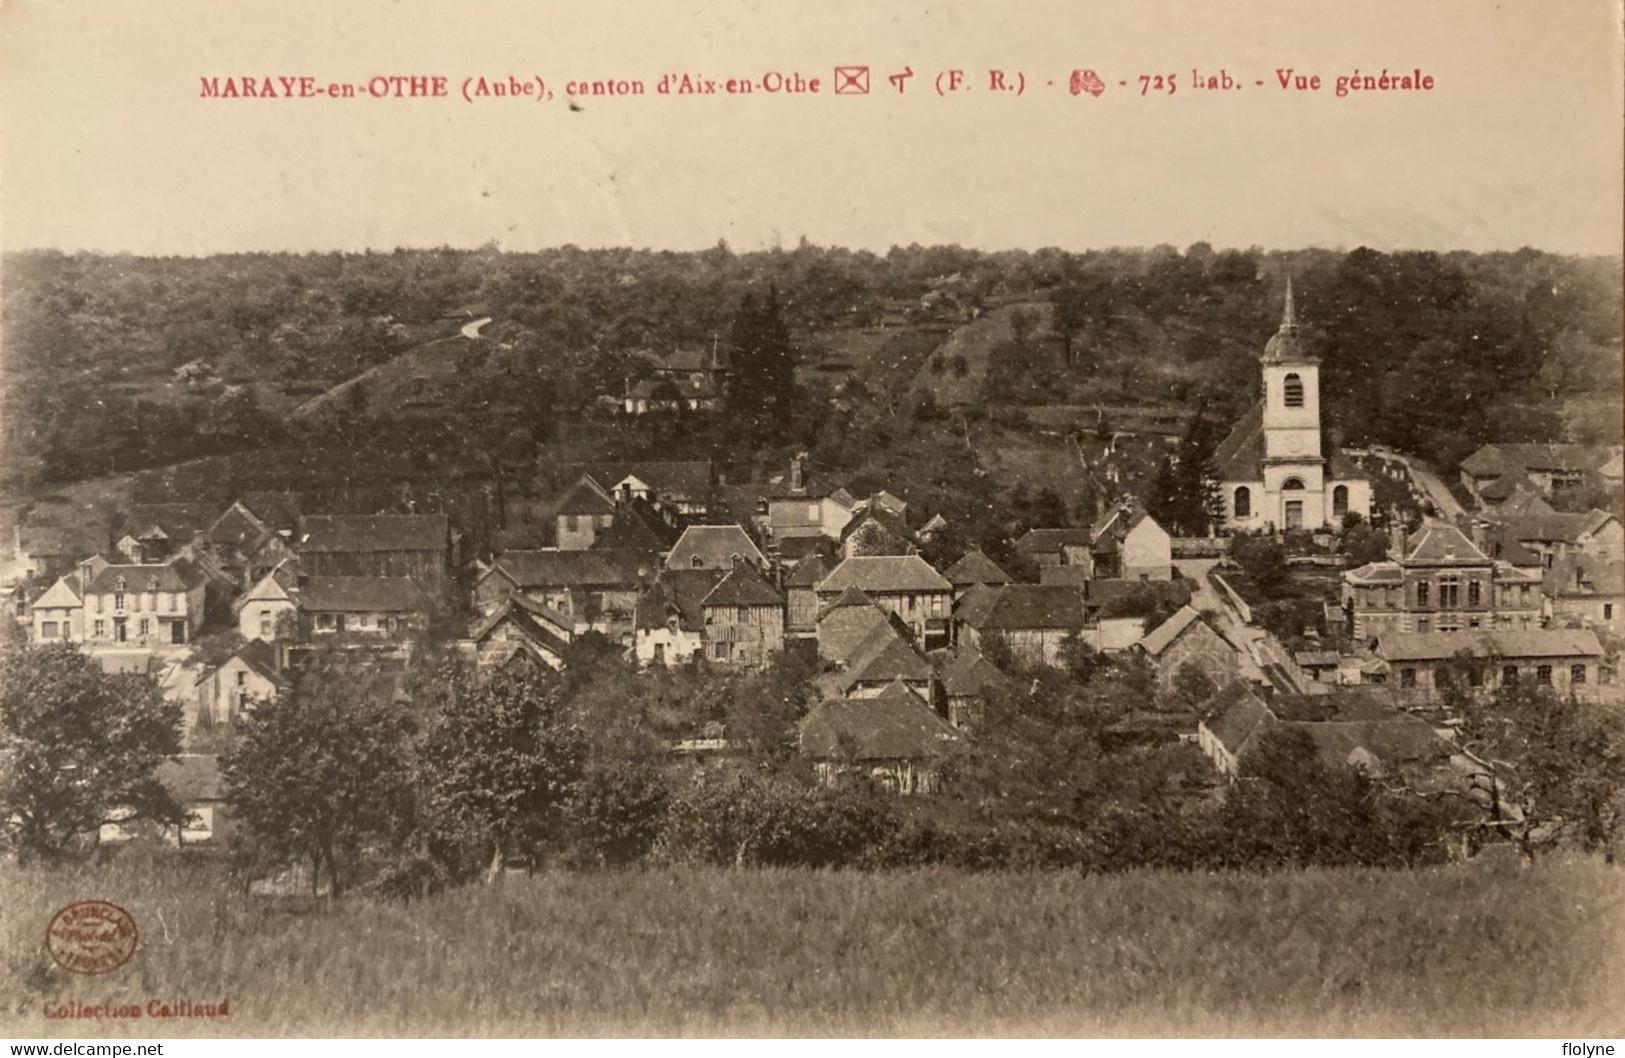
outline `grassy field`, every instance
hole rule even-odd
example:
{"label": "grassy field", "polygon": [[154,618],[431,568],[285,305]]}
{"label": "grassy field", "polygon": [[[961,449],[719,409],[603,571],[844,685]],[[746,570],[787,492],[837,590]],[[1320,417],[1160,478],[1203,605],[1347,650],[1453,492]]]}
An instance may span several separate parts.
{"label": "grassy field", "polygon": [[[349,898],[338,906],[293,910],[231,893],[205,869],[163,863],[44,873],[7,868],[0,875],[0,1033],[45,1036],[63,1029],[42,1017],[46,1002],[143,1003],[155,997],[231,1002],[228,1021],[79,1021],[71,1033],[185,1034],[989,1034],[1618,1035],[1624,1026],[1621,903],[1625,874],[1593,861],[1522,869],[1508,863],[1399,874],[1358,870],[1275,875],[1077,874],[969,874],[939,870],[882,874],[696,870],[518,876],[406,906]],[[91,896],[117,901],[137,917],[143,941],[129,965],[104,978],[73,978],[52,966],[40,946],[45,924],[58,905]]]}

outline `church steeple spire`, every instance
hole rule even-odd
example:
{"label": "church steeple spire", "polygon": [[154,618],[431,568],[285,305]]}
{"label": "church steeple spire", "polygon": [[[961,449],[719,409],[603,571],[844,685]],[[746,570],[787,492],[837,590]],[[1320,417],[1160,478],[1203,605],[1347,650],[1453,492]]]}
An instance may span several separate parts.
{"label": "church steeple spire", "polygon": [[1282,319],[1276,334],[1267,342],[1262,359],[1265,363],[1304,362],[1315,362],[1315,357],[1302,348],[1300,340],[1300,330],[1296,315],[1291,275],[1287,279]]}
{"label": "church steeple spire", "polygon": [[1298,325],[1296,320],[1292,286],[1292,279],[1290,274],[1287,278],[1283,316],[1280,327],[1280,333],[1296,335]]}

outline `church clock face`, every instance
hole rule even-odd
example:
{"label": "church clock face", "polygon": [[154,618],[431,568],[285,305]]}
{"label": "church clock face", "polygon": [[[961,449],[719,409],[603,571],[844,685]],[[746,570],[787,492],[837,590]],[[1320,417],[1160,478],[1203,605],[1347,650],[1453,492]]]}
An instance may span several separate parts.
{"label": "church clock face", "polygon": [[1303,439],[1295,436],[1289,436],[1283,439],[1283,446],[1286,453],[1293,454],[1301,454],[1304,448]]}

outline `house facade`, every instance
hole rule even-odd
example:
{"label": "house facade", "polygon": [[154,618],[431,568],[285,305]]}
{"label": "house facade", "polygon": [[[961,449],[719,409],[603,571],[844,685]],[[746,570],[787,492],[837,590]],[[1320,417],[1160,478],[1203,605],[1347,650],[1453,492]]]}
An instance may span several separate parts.
{"label": "house facade", "polygon": [[205,711],[214,723],[233,723],[244,714],[254,701],[273,699],[292,685],[285,675],[281,647],[254,638],[218,667],[203,672],[196,682],[196,697],[200,711]]}
{"label": "house facade", "polygon": [[1604,630],[1615,636],[1625,636],[1625,561],[1606,561],[1589,555],[1577,554],[1561,559],[1546,573],[1543,584],[1548,624],[1553,627],[1578,627]]}
{"label": "house facade", "polygon": [[848,588],[857,588],[874,604],[899,617],[925,649],[947,645],[953,601],[953,586],[918,555],[899,556],[856,556],[842,560],[815,588],[820,602],[827,606],[837,601]]}
{"label": "house facade", "polygon": [[702,620],[708,659],[716,663],[761,667],[784,649],[786,611],[785,600],[761,575],[752,564],[742,559],[701,601]]}
{"label": "house facade", "polygon": [[110,648],[152,648],[190,643],[194,639],[204,620],[206,577],[183,562],[157,565],[85,563],[79,571],[80,583],[84,585],[83,641],[87,649]]}
{"label": "house facade", "polygon": [[899,683],[870,699],[829,699],[814,707],[799,725],[800,753],[811,761],[819,784],[832,787],[851,777],[870,781],[887,791],[907,796],[936,793],[941,789],[941,763],[960,741],[960,735],[934,712],[922,698]]}
{"label": "house facade", "polygon": [[966,596],[953,617],[960,645],[986,653],[988,639],[994,635],[1002,637],[1012,653],[1031,662],[1055,666],[1060,665],[1063,646],[1072,637],[1087,643],[1086,630],[1089,624],[1083,594],[1073,587],[1053,585],[1012,584],[997,588],[987,588]]}
{"label": "house facade", "polygon": [[1225,686],[1241,676],[1237,649],[1208,623],[1207,619],[1190,606],[1185,606],[1143,637],[1133,648],[1143,654],[1154,667],[1158,689],[1165,693],[1172,690],[1181,671],[1190,665],[1205,674],[1217,688]]}
{"label": "house facade", "polygon": [[302,573],[319,577],[411,578],[429,591],[438,591],[449,575],[453,560],[449,519],[443,514],[385,514],[377,515],[308,515],[299,519],[296,545]]}
{"label": "house facade", "polygon": [[1526,631],[1390,634],[1379,637],[1373,651],[1391,667],[1387,685],[1398,704],[1415,706],[1441,703],[1448,692],[1474,694],[1491,693],[1496,687],[1526,683],[1549,689],[1560,696],[1594,700],[1620,696],[1597,636],[1590,629],[1534,629]]}
{"label": "house facade", "polygon": [[1388,561],[1371,563],[1343,574],[1342,600],[1352,636],[1362,641],[1391,634],[1539,628],[1542,622],[1541,575],[1491,558],[1449,522],[1433,522],[1408,537],[1396,525]]}

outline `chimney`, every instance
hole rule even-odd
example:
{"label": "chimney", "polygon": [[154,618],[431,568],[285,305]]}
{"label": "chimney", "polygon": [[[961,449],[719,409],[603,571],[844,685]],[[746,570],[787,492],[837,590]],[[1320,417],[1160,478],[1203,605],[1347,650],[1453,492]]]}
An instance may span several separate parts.
{"label": "chimney", "polygon": [[1475,547],[1487,554],[1484,527],[1483,523],[1475,519],[1470,522],[1470,538]]}
{"label": "chimney", "polygon": [[799,492],[803,490],[804,484],[804,478],[803,461],[806,453],[801,453],[793,458],[790,470],[790,488],[792,492]]}

